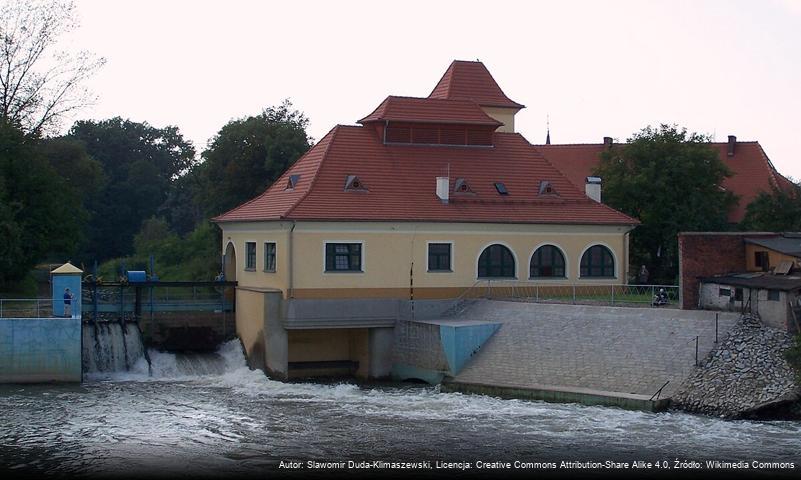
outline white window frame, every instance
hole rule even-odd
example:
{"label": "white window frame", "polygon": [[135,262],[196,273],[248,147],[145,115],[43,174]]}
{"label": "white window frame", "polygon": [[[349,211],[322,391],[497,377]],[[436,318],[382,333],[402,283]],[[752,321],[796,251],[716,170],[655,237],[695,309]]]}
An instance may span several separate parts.
{"label": "white window frame", "polygon": [[[476,280],[499,280],[518,280],[520,277],[520,263],[518,257],[514,248],[506,242],[502,241],[490,241],[480,248],[477,253],[474,260],[474,276]],[[479,277],[479,260],[482,253],[489,247],[496,244],[502,245],[509,249],[512,254],[515,265],[515,277]],[[525,269],[529,269],[527,265]]]}
{"label": "white window frame", "polygon": [[[366,263],[366,242],[363,240],[326,240],[328,239],[322,241],[322,272],[325,276],[330,274],[337,275],[346,274],[344,275],[364,274],[367,272]],[[342,270],[340,271],[332,270],[330,271],[326,270],[326,253],[328,244],[360,244],[360,257],[361,271]]]}
{"label": "white window frame", "polygon": [[[257,271],[258,259],[258,241],[254,240],[245,240],[243,245],[244,259],[243,266],[243,270],[247,272],[253,272]],[[248,249],[247,247],[248,243],[253,243],[255,252],[254,259],[254,265],[252,268],[248,267]]]}
{"label": "white window frame", "polygon": [[[534,247],[528,257],[527,270],[527,278],[530,280],[536,281],[555,282],[568,280],[571,278],[570,273],[570,265],[571,265],[569,257],[566,251],[562,246],[555,242],[542,242]],[[535,252],[543,246],[552,246],[558,249],[562,253],[565,263],[565,275],[562,277],[533,277],[530,275],[531,271],[531,261]]]}
{"label": "white window frame", "polygon": [[[425,260],[426,266],[426,272],[434,274],[450,274],[454,273],[454,259],[455,253],[453,240],[430,240],[426,242]],[[429,270],[429,249],[431,244],[450,244],[449,270]]]}
{"label": "white window frame", "polygon": [[[277,245],[278,247],[278,242],[274,240],[264,240],[263,243],[263,249],[262,249],[264,256],[262,263],[263,263],[263,273],[276,273],[278,269],[278,252]],[[271,243],[275,245],[274,260],[274,268],[271,270],[266,269],[266,265],[265,265],[267,257],[266,252],[266,245]]]}
{"label": "white window frame", "polygon": [[[616,280],[620,278],[620,267],[616,253],[614,248],[613,248],[605,242],[595,241],[586,245],[578,257],[578,261],[576,264],[576,277],[574,278],[590,281],[596,281],[601,282],[611,280]],[[611,277],[603,276],[604,277],[581,276],[581,260],[586,252],[591,248],[598,245],[606,247],[610,252],[612,256],[615,275]]]}

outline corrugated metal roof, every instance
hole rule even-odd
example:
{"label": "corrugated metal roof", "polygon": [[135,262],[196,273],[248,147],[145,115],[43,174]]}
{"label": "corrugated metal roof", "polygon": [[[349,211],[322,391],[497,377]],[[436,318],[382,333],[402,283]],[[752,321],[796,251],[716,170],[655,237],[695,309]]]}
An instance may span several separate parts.
{"label": "corrugated metal roof", "polygon": [[801,277],[797,276],[778,276],[767,274],[760,276],[751,278],[747,278],[734,275],[730,275],[710,277],[706,277],[699,279],[703,283],[715,283],[723,285],[741,287],[761,289],[769,289],[787,291],[797,290],[801,288]]}
{"label": "corrugated metal roof", "polygon": [[761,246],[784,254],[801,258],[801,238],[794,237],[782,236],[783,237],[765,238],[744,238],[745,242]]}

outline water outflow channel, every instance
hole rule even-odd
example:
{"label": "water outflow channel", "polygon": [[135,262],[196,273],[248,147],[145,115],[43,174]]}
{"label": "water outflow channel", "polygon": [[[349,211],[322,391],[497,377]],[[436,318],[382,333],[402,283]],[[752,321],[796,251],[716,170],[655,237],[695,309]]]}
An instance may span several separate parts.
{"label": "water outflow channel", "polygon": [[0,386],[0,471],[29,474],[98,476],[156,474],[160,476],[219,476],[260,475],[276,469],[278,461],[417,460],[559,462],[563,461],[630,461],[719,460],[723,461],[795,462],[797,476],[801,444],[801,422],[730,421],[672,412],[655,414],[608,408],[498,399],[489,397],[439,393],[438,388],[417,386],[293,383],[275,382],[247,368],[238,340],[223,344],[217,353],[208,355],[178,355],[149,351],[150,366],[143,356],[127,359],[130,370],[119,372],[97,367],[80,386]]}

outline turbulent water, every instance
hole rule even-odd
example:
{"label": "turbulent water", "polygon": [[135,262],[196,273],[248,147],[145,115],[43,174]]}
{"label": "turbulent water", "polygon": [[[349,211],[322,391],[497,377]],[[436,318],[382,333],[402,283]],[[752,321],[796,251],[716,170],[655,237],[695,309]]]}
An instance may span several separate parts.
{"label": "turbulent water", "polygon": [[340,461],[355,460],[517,460],[526,461],[597,460],[646,461],[703,460],[795,462],[797,473],[801,453],[801,422],[728,421],[679,413],[652,414],[608,408],[565,405],[440,393],[436,388],[414,386],[290,383],[271,381],[260,372],[248,370],[238,340],[223,345],[215,355],[181,356],[150,351],[151,369],[144,358],[128,358],[130,371],[114,372],[95,367],[81,386],[0,386],[0,471],[36,474],[94,476],[156,474],[162,476],[198,476],[257,475],[275,471],[278,461],[297,460]]}

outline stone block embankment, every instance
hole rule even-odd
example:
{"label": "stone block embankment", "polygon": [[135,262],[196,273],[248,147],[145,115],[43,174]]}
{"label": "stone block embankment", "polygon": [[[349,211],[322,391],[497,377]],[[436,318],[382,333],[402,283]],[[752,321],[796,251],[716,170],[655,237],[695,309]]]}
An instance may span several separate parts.
{"label": "stone block embankment", "polygon": [[800,389],[795,380],[794,372],[782,354],[792,346],[794,340],[788,333],[764,325],[756,318],[744,317],[732,330],[725,342],[711,352],[700,367],[687,379],[673,398],[673,406],[686,411],[731,418],[754,417],[781,417],[798,414]]}
{"label": "stone block embankment", "polygon": [[[661,392],[660,398],[671,397],[678,387],[694,370],[697,337],[699,358],[703,358],[715,347],[716,331],[715,312],[668,309],[556,305],[482,300],[467,304],[459,316],[500,323],[502,327],[454,379],[458,384],[499,385],[536,389],[543,385],[561,388],[590,389],[599,391],[651,396],[669,381],[668,385]],[[737,314],[719,313],[718,338],[723,339],[739,318]]]}

